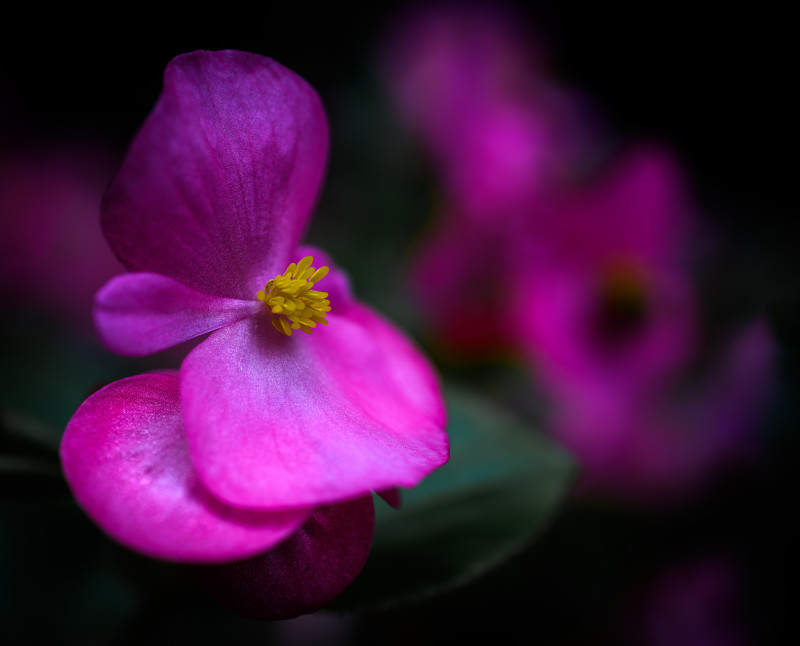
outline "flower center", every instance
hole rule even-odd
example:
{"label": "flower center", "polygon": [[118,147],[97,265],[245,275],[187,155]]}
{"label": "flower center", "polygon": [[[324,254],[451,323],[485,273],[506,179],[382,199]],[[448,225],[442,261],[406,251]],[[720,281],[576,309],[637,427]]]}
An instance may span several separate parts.
{"label": "flower center", "polygon": [[601,288],[595,313],[594,328],[599,341],[605,346],[617,349],[634,338],[646,324],[649,313],[649,306],[644,279],[632,268],[622,266],[612,268],[605,277]]}
{"label": "flower center", "polygon": [[329,268],[325,266],[316,269],[310,265],[314,259],[310,256],[306,256],[297,263],[291,263],[284,273],[267,282],[265,288],[257,292],[257,299],[264,302],[270,312],[273,326],[284,335],[291,336],[293,331],[298,329],[310,335],[317,324],[327,324],[326,315],[331,309],[328,293],[312,290],[314,284],[327,275]]}

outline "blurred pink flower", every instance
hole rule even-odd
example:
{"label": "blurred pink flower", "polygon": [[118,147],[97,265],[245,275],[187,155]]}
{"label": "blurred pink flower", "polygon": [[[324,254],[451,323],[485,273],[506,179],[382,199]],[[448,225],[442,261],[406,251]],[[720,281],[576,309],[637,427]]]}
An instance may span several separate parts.
{"label": "blurred pink flower", "polygon": [[100,200],[114,169],[112,156],[98,145],[84,142],[75,142],[45,149],[33,146],[6,151],[0,161],[0,292],[6,304],[58,318],[85,330],[91,330],[91,303],[98,288],[113,275],[123,270],[102,236],[99,221]]}
{"label": "blurred pink flower", "polygon": [[504,285],[497,278],[505,275],[515,239],[538,212],[539,201],[572,174],[586,143],[588,130],[580,101],[554,84],[536,40],[520,28],[521,21],[509,7],[457,4],[417,7],[398,18],[389,34],[383,52],[383,78],[402,122],[415,134],[432,163],[444,196],[433,232],[418,249],[411,272],[411,285],[438,340],[450,347],[474,353],[502,348],[507,326],[503,321]]}
{"label": "blurred pink flower", "polygon": [[550,403],[549,428],[574,452],[583,466],[583,489],[647,500],[677,498],[699,491],[720,468],[744,457],[753,447],[752,436],[768,401],[774,349],[770,332],[765,322],[755,321],[720,352],[716,367],[692,384],[690,377],[701,341],[696,283],[690,271],[690,245],[696,230],[685,181],[676,161],[664,149],[641,145],[581,192],[566,193],[547,207],[553,210],[532,232],[517,249],[512,291],[521,296],[510,301],[509,317],[518,345]]}
{"label": "blurred pink flower", "polygon": [[[352,296],[343,273],[320,250],[298,247],[322,180],[328,145],[327,121],[317,95],[301,78],[272,60],[246,52],[197,52],[176,57],[166,68],[162,95],[134,140],[102,203],[102,226],[110,244],[130,272],[114,277],[97,293],[94,314],[103,341],[111,350],[141,356],[210,332],[184,359],[178,375],[142,375],[111,384],[85,401],[67,427],[60,449],[64,472],[78,502],[106,532],[129,547],[158,558],[192,562],[222,562],[253,557],[275,547],[319,515],[321,507],[351,510],[369,524],[373,508],[350,502],[393,487],[411,487],[448,459],[445,412],[438,379],[430,363],[400,332]],[[359,533],[343,573],[325,565],[334,546],[343,547],[336,536],[324,538],[306,555],[304,541],[234,570],[260,580],[265,567],[282,578],[267,596],[284,596],[263,611],[267,614],[300,605],[307,613],[359,570],[372,528]],[[346,518],[332,525],[337,536],[351,524]],[[286,558],[302,563],[307,556],[310,563],[285,571]],[[323,582],[317,595],[309,575]],[[312,252],[325,266],[311,268]],[[312,289],[324,278],[328,292]]]}
{"label": "blurred pink flower", "polygon": [[688,381],[703,343],[699,294],[691,267],[700,228],[681,164],[665,146],[639,142],[600,166],[588,163],[598,148],[595,125],[574,93],[565,92],[548,72],[537,35],[523,33],[525,21],[492,6],[450,4],[414,9],[399,20],[387,41],[383,70],[389,91],[401,117],[429,155],[443,194],[435,223],[418,248],[410,274],[413,291],[438,348],[458,359],[514,353],[528,364],[549,405],[548,425],[583,462],[586,486],[642,497],[681,495],[700,486],[723,464],[742,453],[764,410],[772,368],[773,342],[765,323],[755,322],[719,354],[718,363],[746,366],[734,377],[721,367],[690,387]]}
{"label": "blurred pink flower", "polygon": [[518,211],[530,198],[571,170],[571,163],[583,140],[582,127],[578,127],[578,101],[556,85],[547,70],[547,62],[536,38],[521,27],[524,23],[509,5],[433,4],[414,8],[395,19],[383,49],[383,79],[400,117],[421,142],[439,175],[447,203],[461,212],[461,217],[493,220]]}
{"label": "blurred pink flower", "polygon": [[694,224],[681,172],[673,157],[661,148],[639,145],[586,187],[565,191],[542,207],[546,215],[510,250],[515,265],[507,279],[516,298],[508,300],[507,317],[519,347],[534,366],[538,379],[549,393],[561,401],[579,399],[582,405],[618,395],[640,396],[660,390],[668,379],[683,368],[695,351],[697,318],[693,279],[688,270],[688,245]]}

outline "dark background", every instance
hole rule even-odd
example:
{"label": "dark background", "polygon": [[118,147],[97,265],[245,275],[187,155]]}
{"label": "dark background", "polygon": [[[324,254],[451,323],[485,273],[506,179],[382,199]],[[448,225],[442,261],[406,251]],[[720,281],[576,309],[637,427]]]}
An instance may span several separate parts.
{"label": "dark background", "polygon": [[[710,221],[724,230],[730,244],[727,261],[738,266],[737,284],[744,282],[742,309],[770,316],[778,335],[782,385],[766,461],[756,472],[732,482],[681,514],[640,518],[581,511],[568,512],[554,533],[509,569],[424,609],[365,619],[361,632],[363,643],[400,643],[426,635],[432,640],[475,635],[507,639],[525,625],[537,643],[603,644],[603,593],[589,588],[616,566],[634,568],[660,550],[690,554],[696,545],[714,544],[719,535],[744,556],[748,566],[747,608],[759,643],[782,643],[792,626],[786,565],[794,544],[785,524],[795,512],[797,436],[797,279],[800,254],[796,254],[796,215],[795,107],[788,98],[797,78],[788,11],[760,2],[738,10],[682,0],[663,4],[632,2],[537,2],[521,6],[548,45],[555,75],[590,99],[620,140],[647,136],[670,142],[687,167],[697,201]],[[332,139],[330,178],[319,203],[324,214],[336,200],[337,181],[352,177],[353,158],[361,149],[339,131],[358,132],[360,110],[351,107],[360,96],[381,102],[375,58],[385,28],[403,3],[346,4],[264,3],[256,5],[225,2],[203,10],[198,5],[172,13],[167,5],[110,5],[95,14],[73,9],[53,13],[38,7],[19,7],[15,20],[5,19],[0,40],[0,147],[26,141],[78,136],[107,141],[120,155],[159,95],[162,71],[172,56],[197,49],[242,49],[268,55],[300,74],[316,88],[328,110]],[[165,609],[157,618],[165,640],[182,634]],[[539,586],[523,588],[522,566],[542,577]],[[355,213],[355,220],[375,221],[375,213]],[[173,607],[188,617],[187,602]]]}
{"label": "dark background", "polygon": [[[750,277],[763,300],[793,301],[795,294],[794,218],[790,216],[795,181],[796,101],[789,101],[793,82],[791,19],[777,3],[752,3],[740,9],[686,0],[661,4],[614,0],[601,3],[554,1],[516,3],[548,48],[555,77],[585,96],[619,139],[651,137],[670,143],[686,165],[696,198],[708,218],[720,224],[732,238],[746,240],[745,250],[761,275]],[[348,145],[339,133],[353,126],[352,90],[382,98],[375,61],[386,26],[407,3],[329,3],[310,6],[298,3],[241,4],[229,2],[212,10],[171,11],[169,5],[141,6],[123,11],[41,11],[34,5],[17,7],[18,18],[6,21],[0,45],[0,141],[70,135],[93,136],[111,144],[120,154],[151,108],[160,90],[163,69],[173,56],[197,49],[240,49],[268,55],[300,74],[316,88],[329,112],[333,142],[330,160],[331,177],[348,163]],[[332,189],[328,182],[321,204]]]}
{"label": "dark background", "polygon": [[[790,22],[787,11],[769,3],[750,4],[744,9],[720,9],[686,0],[659,5],[613,0],[599,4],[573,1],[521,3],[550,50],[555,71],[565,81],[594,99],[604,117],[622,132],[654,135],[671,141],[691,169],[702,195],[756,210],[765,218],[789,204],[790,125],[795,112],[789,98],[792,81]],[[196,49],[241,49],[269,55],[307,78],[328,105],[347,83],[370,76],[382,31],[403,3],[330,3],[313,6],[297,3],[263,3],[258,6],[230,2],[209,11],[168,11],[170,5],[93,13],[83,11],[53,12],[18,6],[18,19],[5,21],[0,79],[7,117],[34,131],[97,134],[122,146],[140,124],[159,92],[163,67],[175,55]]]}

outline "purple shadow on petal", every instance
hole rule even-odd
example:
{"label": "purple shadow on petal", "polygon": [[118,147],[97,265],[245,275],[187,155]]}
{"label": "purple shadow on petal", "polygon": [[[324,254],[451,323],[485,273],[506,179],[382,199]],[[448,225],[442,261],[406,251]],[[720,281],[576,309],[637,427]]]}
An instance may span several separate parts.
{"label": "purple shadow on petal", "polygon": [[253,296],[253,300],[238,300],[209,295],[190,288],[168,277],[146,273],[128,273],[114,277],[97,293],[93,313],[96,327],[103,343],[110,350],[127,356],[140,356],[168,348],[256,313],[264,306]]}
{"label": "purple shadow on petal", "polygon": [[105,195],[101,211],[102,227],[115,253],[129,269],[163,274],[208,294],[243,299],[252,298],[267,280],[284,271],[303,233],[322,180],[327,158],[328,135],[326,118],[317,94],[304,80],[276,62],[260,55],[234,51],[198,51],[173,58],[165,71],[163,93],[133,142],[122,166]]}
{"label": "purple shadow on petal", "polygon": [[397,488],[393,488],[375,492],[390,506],[395,509],[399,509],[402,504],[401,490]]}
{"label": "purple shadow on petal", "polygon": [[232,611],[249,618],[268,620],[288,619],[318,610],[339,596],[361,571],[369,553],[374,526],[374,508],[371,495],[317,509],[294,535],[273,549],[244,561],[196,568],[198,577],[218,600]]}
{"label": "purple shadow on petal", "polygon": [[78,409],[68,425],[61,444],[60,453],[65,477],[77,501],[89,516],[111,537],[130,548],[151,557],[182,562],[218,562],[249,557],[279,543],[299,527],[308,516],[310,510],[260,511],[232,508],[212,497],[198,481],[190,463],[183,432],[177,378],[162,374],[147,374],[127,378],[109,385],[90,396]]}

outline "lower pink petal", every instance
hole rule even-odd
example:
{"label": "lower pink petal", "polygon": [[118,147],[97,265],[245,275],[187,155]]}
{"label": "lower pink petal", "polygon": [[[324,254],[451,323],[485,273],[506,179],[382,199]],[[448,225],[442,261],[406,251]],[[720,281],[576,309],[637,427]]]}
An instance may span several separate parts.
{"label": "lower pink petal", "polygon": [[79,408],[67,426],[60,449],[64,474],[76,499],[90,517],[109,535],[128,547],[152,557],[185,562],[217,562],[245,558],[277,544],[301,525],[308,515],[308,509],[268,512],[232,508],[212,497],[197,480],[189,460],[182,424],[177,377],[161,374],[148,374],[131,377],[111,384],[90,396]]}
{"label": "lower pink petal", "polygon": [[94,312],[95,323],[103,342],[110,350],[124,355],[139,356],[165,349],[255,313],[262,305],[255,297],[250,301],[233,299],[205,294],[164,276],[148,273],[128,273],[114,277],[99,291],[95,299]]}
{"label": "lower pink petal", "polygon": [[192,461],[203,483],[217,496],[233,505],[273,508],[323,504],[400,486],[411,487],[448,459],[445,413],[438,381],[428,361],[397,331],[363,306],[353,302],[344,315],[329,314],[329,324],[308,335],[297,332],[290,338],[275,331],[266,316],[255,316],[218,330],[188,355],[181,368],[181,394]]}
{"label": "lower pink petal", "polygon": [[206,566],[198,569],[199,577],[222,603],[238,614],[257,619],[287,619],[318,610],[339,596],[361,571],[369,553],[374,527],[374,509],[371,496],[317,509],[293,536],[272,550],[244,561],[222,565]]}

